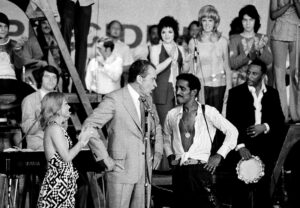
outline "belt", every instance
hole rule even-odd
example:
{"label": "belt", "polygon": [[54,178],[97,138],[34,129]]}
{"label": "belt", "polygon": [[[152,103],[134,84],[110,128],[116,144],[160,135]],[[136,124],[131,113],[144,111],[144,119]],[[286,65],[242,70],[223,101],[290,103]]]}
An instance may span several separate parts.
{"label": "belt", "polygon": [[202,160],[190,159],[189,159],[182,164],[182,165],[186,166],[187,165],[191,165],[202,164],[206,164],[206,162]]}

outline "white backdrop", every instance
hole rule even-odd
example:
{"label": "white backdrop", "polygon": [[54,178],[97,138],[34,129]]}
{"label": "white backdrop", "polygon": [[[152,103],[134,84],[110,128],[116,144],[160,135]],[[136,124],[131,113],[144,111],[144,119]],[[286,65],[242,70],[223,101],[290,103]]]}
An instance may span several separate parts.
{"label": "white backdrop", "polygon": [[[88,41],[89,47],[88,53],[91,57],[93,53],[92,47],[97,35],[98,36],[104,36],[106,33],[106,24],[115,19],[120,21],[125,26],[124,35],[124,41],[133,48],[146,41],[147,27],[153,24],[157,24],[161,18],[167,15],[171,15],[179,22],[180,28],[180,33],[182,33],[184,27],[187,27],[191,21],[198,19],[198,12],[201,7],[207,4],[210,4],[215,6],[219,12],[221,19],[219,29],[227,38],[230,28],[229,26],[233,18],[237,16],[239,9],[247,4],[254,4],[261,16],[261,20],[262,26],[260,30],[261,33],[266,33],[269,14],[269,0],[95,0],[95,4],[93,5],[91,25]],[[6,0],[0,0],[0,12],[6,13],[12,22],[12,27],[10,27],[10,31],[13,38],[17,39],[21,36],[28,36],[28,21],[23,12],[12,4]],[[47,0],[55,10],[56,0]]]}

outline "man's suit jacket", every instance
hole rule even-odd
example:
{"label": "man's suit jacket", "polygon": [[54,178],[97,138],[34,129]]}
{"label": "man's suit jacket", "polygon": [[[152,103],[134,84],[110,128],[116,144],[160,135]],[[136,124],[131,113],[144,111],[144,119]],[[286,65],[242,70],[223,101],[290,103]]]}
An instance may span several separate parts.
{"label": "man's suit jacket", "polygon": [[35,150],[44,150],[43,142],[44,132],[40,124],[39,118],[41,110],[41,101],[42,99],[40,90],[35,92],[25,97],[22,102],[22,118],[21,127],[24,134],[27,134],[26,138],[27,144],[27,148]]}
{"label": "man's suit jacket", "polygon": [[[105,96],[103,101],[99,105],[87,119],[84,123],[84,126],[91,126],[101,128],[107,123],[108,136],[107,149],[102,141],[99,139],[92,139],[89,143],[94,153],[97,157],[97,160],[101,160],[109,155],[117,163],[123,166],[125,169],[120,172],[113,171],[107,173],[108,181],[116,183],[130,183],[130,184],[138,182],[145,174],[145,149],[143,132],[138,114],[130,94],[126,85],[124,88],[113,92]],[[152,102],[151,97],[147,97],[147,101],[152,107],[155,119],[149,116],[149,124],[152,135],[156,134],[155,139],[154,151],[163,154],[163,145],[161,128],[155,107]],[[151,161],[151,157],[152,155],[148,147],[147,155],[148,161]],[[149,165],[147,170],[151,171],[152,167]]]}
{"label": "man's suit jacket", "polygon": [[266,86],[267,91],[264,94],[261,102],[262,106],[262,114],[261,123],[266,123],[269,125],[270,129],[269,133],[265,134],[264,133],[254,138],[250,138],[246,133],[246,129],[250,126],[255,124],[255,112],[254,101],[253,97],[248,88],[247,82],[243,84],[233,88],[229,91],[229,95],[227,105],[227,119],[234,124],[237,128],[239,132],[238,140],[238,144],[244,143],[246,147],[250,151],[252,155],[258,156],[266,163],[275,159],[278,154],[279,147],[282,142],[282,132],[284,125],[284,117],[281,108],[278,91],[271,87]]}

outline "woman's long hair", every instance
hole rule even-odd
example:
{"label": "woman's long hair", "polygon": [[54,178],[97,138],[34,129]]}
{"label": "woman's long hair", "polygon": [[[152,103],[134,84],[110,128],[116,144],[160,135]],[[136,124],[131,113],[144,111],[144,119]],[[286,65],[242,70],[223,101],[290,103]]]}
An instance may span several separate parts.
{"label": "woman's long hair", "polygon": [[42,100],[41,103],[41,122],[40,122],[43,129],[46,127],[49,121],[54,120],[52,119],[59,115],[59,111],[61,110],[63,102],[65,99],[65,97],[63,93],[57,92],[51,92],[47,94],[46,94]]}
{"label": "woman's long hair", "polygon": [[245,6],[239,11],[239,16],[238,16],[240,20],[241,23],[245,14],[246,15],[247,15],[255,20],[254,29],[254,31],[256,34],[261,26],[260,20],[260,16],[255,6],[250,4]]}
{"label": "woman's long hair", "polygon": [[214,20],[214,27],[212,32],[213,32],[212,36],[213,40],[214,38],[218,41],[221,36],[221,32],[218,31],[218,27],[220,22],[220,18],[219,14],[217,10],[214,6],[210,5],[205,5],[207,6],[203,6],[199,11],[198,19],[199,23],[200,31],[200,39],[201,41],[201,37],[203,30],[202,19],[205,18],[210,18]]}

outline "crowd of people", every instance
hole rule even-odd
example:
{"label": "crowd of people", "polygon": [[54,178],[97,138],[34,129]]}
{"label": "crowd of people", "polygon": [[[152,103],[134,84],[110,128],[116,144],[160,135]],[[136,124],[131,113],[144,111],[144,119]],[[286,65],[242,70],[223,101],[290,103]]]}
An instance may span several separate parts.
{"label": "crowd of people", "polygon": [[[37,22],[37,37],[30,38],[26,41],[14,41],[9,38],[9,21],[5,13],[0,13],[0,94],[16,94],[17,98],[16,102],[21,104],[22,117],[20,123],[28,148],[35,151],[44,151],[47,162],[47,170],[41,185],[36,207],[87,207],[87,191],[74,198],[77,191],[77,179],[81,176],[71,162],[83,147],[89,146],[94,156],[99,169],[105,171],[106,186],[105,195],[108,208],[130,208],[150,207],[151,197],[152,170],[157,169],[167,171],[171,170],[173,193],[172,207],[223,207],[215,188],[216,182],[214,176],[220,165],[225,166],[231,175],[232,188],[227,191],[231,193],[231,204],[233,208],[249,207],[254,208],[272,208],[272,199],[269,194],[272,173],[284,136],[284,123],[300,122],[300,101],[298,61],[298,26],[300,22],[300,0],[270,0],[270,16],[275,22],[270,35],[258,33],[261,25],[260,16],[254,5],[247,5],[242,8],[232,23],[228,40],[218,29],[221,18],[215,6],[207,5],[200,8],[197,21],[191,21],[186,34],[180,36],[178,21],[172,16],[162,17],[158,23],[148,28],[148,42],[132,50],[121,39],[123,28],[121,21],[113,20],[106,26],[107,36],[98,39],[95,45],[96,55],[87,63],[87,37],[90,24],[92,0],[78,1],[59,1],[58,7],[61,18],[61,30],[68,49],[71,50],[71,34],[74,27],[75,43],[75,66],[85,89],[89,92],[103,95],[103,100],[84,121],[78,140],[74,145],[67,132],[70,115],[69,106],[62,92],[69,92],[69,75],[66,64],[62,58],[48,22],[44,20]],[[264,167],[262,177],[252,181],[238,179],[236,165],[254,158]],[[23,67],[32,74],[35,86],[25,80]],[[106,138],[101,138],[99,132],[105,128]],[[287,96],[286,75],[289,81],[289,96]],[[289,53],[289,65],[287,70],[286,61]],[[80,197],[83,203],[76,203]],[[87,183],[98,183],[91,180]],[[94,202],[94,207],[100,207]]]}

